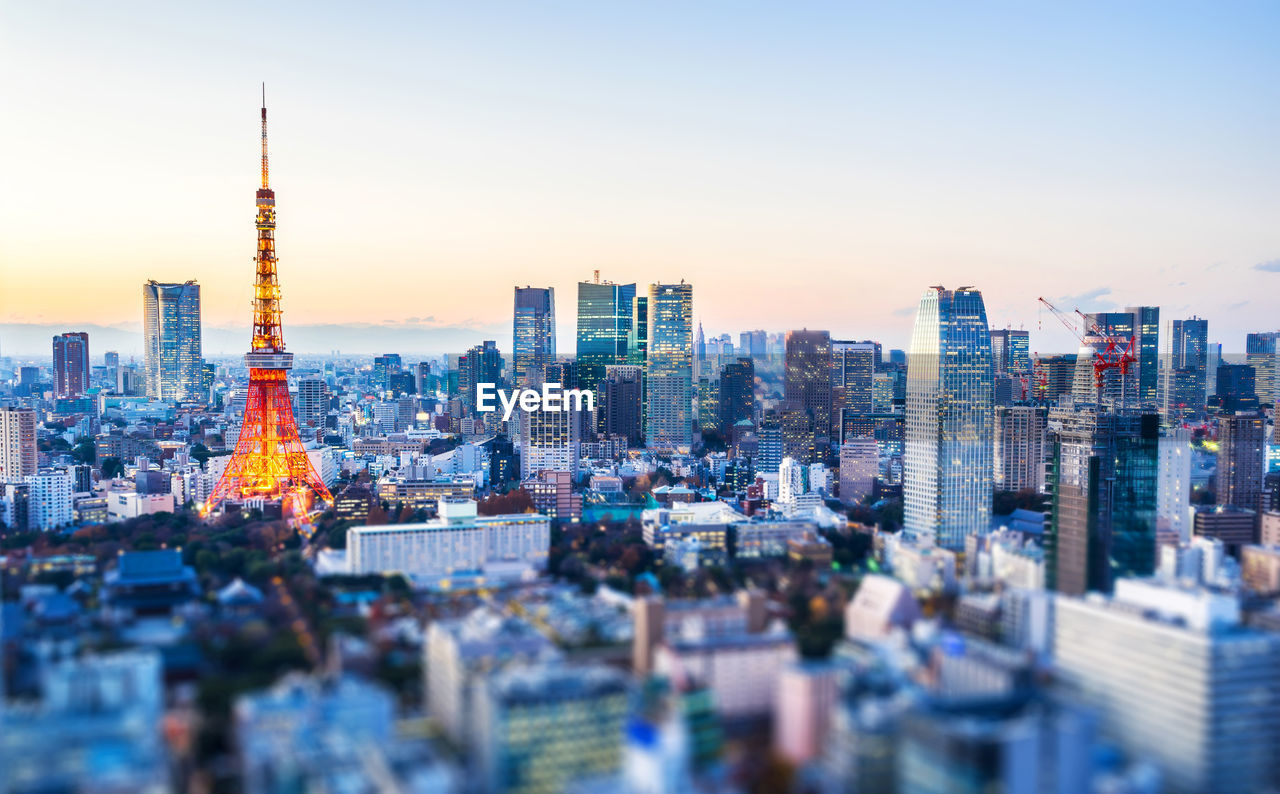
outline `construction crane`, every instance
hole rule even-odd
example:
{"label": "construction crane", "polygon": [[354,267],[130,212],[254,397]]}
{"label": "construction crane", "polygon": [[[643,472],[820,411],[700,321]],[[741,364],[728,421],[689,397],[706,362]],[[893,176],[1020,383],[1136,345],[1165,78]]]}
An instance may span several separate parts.
{"label": "construction crane", "polygon": [[1099,403],[1105,374],[1109,370],[1118,370],[1121,377],[1121,401],[1124,401],[1124,379],[1129,373],[1131,364],[1135,363],[1137,359],[1133,352],[1135,341],[1132,336],[1126,338],[1106,332],[1087,318],[1079,309],[1075,309],[1075,313],[1080,319],[1080,327],[1085,328],[1083,332],[1065,314],[1045,298],[1039,297],[1038,301],[1052,312],[1083,346],[1091,348],[1094,352],[1093,366],[1095,385],[1099,393]]}

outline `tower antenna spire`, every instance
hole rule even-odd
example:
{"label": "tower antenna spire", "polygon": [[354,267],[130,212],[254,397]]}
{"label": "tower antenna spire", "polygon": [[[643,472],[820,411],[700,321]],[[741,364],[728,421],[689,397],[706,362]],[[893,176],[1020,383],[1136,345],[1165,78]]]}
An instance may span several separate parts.
{"label": "tower antenna spire", "polygon": [[269,186],[268,152],[267,133],[267,111],[265,105],[265,82],[262,83],[262,96],[261,119],[262,128],[261,135],[261,172],[262,188],[266,190]]}

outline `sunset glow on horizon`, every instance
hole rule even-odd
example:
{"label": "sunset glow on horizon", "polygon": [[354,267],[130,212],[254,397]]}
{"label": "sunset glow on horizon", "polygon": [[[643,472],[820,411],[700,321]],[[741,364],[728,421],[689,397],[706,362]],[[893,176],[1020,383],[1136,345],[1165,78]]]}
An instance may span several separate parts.
{"label": "sunset glow on horizon", "polygon": [[694,312],[708,334],[821,325],[841,337],[876,337],[903,348],[920,293],[931,283],[980,286],[993,324],[1030,327],[1033,346],[1066,351],[1073,343],[1056,322],[1039,325],[1041,294],[1086,311],[1133,304],[1160,305],[1168,318],[1199,310],[1226,352],[1242,351],[1245,331],[1275,325],[1272,301],[1238,296],[1270,293],[1280,282],[1280,169],[1275,6],[1240,6],[1229,19],[1195,5],[1072,8],[1072,13],[1017,7],[684,6],[508,5],[484,21],[451,7],[314,14],[308,5],[226,6],[198,12],[157,3],[117,10],[92,4],[8,6],[0,30],[7,189],[0,211],[0,324],[139,323],[139,286],[148,279],[201,282],[206,326],[240,326],[251,296],[259,83],[267,81],[286,341],[290,325],[366,323],[477,329],[508,345],[513,285],[553,286],[560,295],[559,337],[572,340],[574,285],[596,271],[617,282],[688,281],[695,285]]}

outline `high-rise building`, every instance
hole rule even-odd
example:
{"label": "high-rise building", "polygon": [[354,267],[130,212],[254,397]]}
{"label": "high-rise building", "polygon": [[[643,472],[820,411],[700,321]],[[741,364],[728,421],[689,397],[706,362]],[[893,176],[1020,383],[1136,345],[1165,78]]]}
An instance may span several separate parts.
{"label": "high-rise building", "polygon": [[643,440],[642,415],[642,387],[643,371],[640,366],[626,365],[611,365],[606,368],[606,375],[597,392],[598,409],[601,414],[600,429],[605,437],[620,435],[626,437],[629,447],[639,447]]}
{"label": "high-rise building", "polygon": [[302,378],[298,381],[297,396],[297,416],[299,425],[315,429],[324,427],[329,408],[329,398],[327,385],[323,378],[316,376]]}
{"label": "high-rise building", "polygon": [[874,437],[849,438],[841,444],[839,454],[839,495],[842,502],[852,504],[860,502],[873,493],[875,480],[879,473],[878,445]]}
{"label": "high-rise building", "polygon": [[1157,537],[1159,542],[1189,542],[1191,538],[1190,497],[1192,471],[1191,462],[1190,431],[1179,427],[1163,429],[1158,444],[1157,523]]}
{"label": "high-rise building", "polygon": [[26,477],[37,472],[36,411],[28,409],[5,407],[0,409],[0,483],[9,482],[23,482]]}
{"label": "high-rise building", "polygon": [[1007,329],[991,329],[993,368],[996,375],[1029,375],[1031,371],[1029,332],[1025,330]]}
{"label": "high-rise building", "polygon": [[904,529],[918,536],[934,538],[939,546],[949,549],[963,549],[966,536],[988,532],[991,510],[994,445],[991,344],[982,292],[965,286],[954,291],[932,286],[921,299],[912,335],[907,380],[904,468]]}
{"label": "high-rise building", "polygon": [[763,330],[744,331],[740,335],[740,353],[745,356],[749,356],[754,359],[757,358],[763,358],[767,356],[767,333]]}
{"label": "high-rise building", "polygon": [[[813,459],[814,449],[802,449],[831,439],[833,395],[833,370],[832,347],[829,332],[810,330],[787,331],[785,345],[784,394],[788,410],[799,413],[807,421],[803,423],[784,423],[784,445],[790,447],[789,454],[807,463]],[[801,436],[813,440],[807,443],[798,442]]]}
{"label": "high-rise building", "polygon": [[1209,358],[1206,320],[1194,317],[1186,320],[1169,320],[1161,386],[1162,393],[1160,402],[1166,413],[1168,421],[1177,422],[1203,415]]}
{"label": "high-rise building", "polygon": [[1205,591],[1190,591],[1153,582],[1121,579],[1109,600],[1058,597],[1053,614],[1054,670],[1068,697],[1099,712],[1101,732],[1132,757],[1150,758],[1159,766],[1163,788],[1175,794],[1216,794],[1266,790],[1277,778],[1275,748],[1280,737],[1275,703],[1280,702],[1280,636],[1244,626],[1235,596]]}
{"label": "high-rise building", "polygon": [[513,355],[512,378],[514,385],[521,388],[533,386],[541,382],[545,366],[555,360],[556,352],[554,288],[515,287],[513,333]]}
{"label": "high-rise building", "polygon": [[521,479],[529,479],[544,471],[560,471],[576,474],[580,458],[583,418],[579,410],[550,411],[546,410],[517,411],[521,424],[520,433],[521,443]]}
{"label": "high-rise building", "polygon": [[501,384],[502,358],[494,340],[485,340],[483,344],[472,347],[458,360],[459,374],[459,395],[463,404],[471,408],[475,408],[478,385],[484,383]]}
{"label": "high-rise building", "polygon": [[646,395],[646,446],[652,450],[687,453],[692,447],[692,402],[693,396],[692,365],[692,285],[682,281],[678,284],[652,284],[649,289],[647,308],[649,321],[647,338]]}
{"label": "high-rise building", "polygon": [[741,357],[724,365],[720,371],[719,406],[719,423],[727,437],[738,422],[753,419],[754,411],[754,392],[755,378],[754,359],[747,357]]}
{"label": "high-rise building", "polygon": [[1046,581],[1049,588],[1074,595],[1093,590],[1110,592],[1115,576],[1148,576],[1155,570],[1155,555],[1159,425],[1158,415],[1133,409],[1104,410],[1093,404],[1084,403],[1050,410],[1049,423],[1056,436],[1053,455],[1052,514],[1045,540]]}
{"label": "high-rise building", "polygon": [[1037,399],[1049,404],[1056,403],[1060,397],[1071,393],[1078,357],[1075,353],[1055,356],[1037,357],[1034,363],[1035,390]]}
{"label": "high-rise building", "polygon": [[153,399],[164,401],[197,401],[208,399],[201,385],[202,345],[200,287],[194,280],[183,283],[163,283],[151,280],[142,286],[145,376],[147,395]]}
{"label": "high-rise building", "polygon": [[647,357],[649,324],[648,319],[648,295],[636,295],[632,301],[631,326],[627,340],[627,363],[642,367],[646,365]]}
{"label": "high-rise building", "polygon": [[69,471],[62,469],[35,472],[26,476],[24,480],[29,490],[29,520],[31,529],[48,530],[62,527],[71,523],[73,516],[73,477]]}
{"label": "high-rise building", "polygon": [[831,349],[833,361],[832,378],[832,434],[842,437],[842,430],[845,426],[845,414],[866,415],[874,412],[874,389],[875,377],[879,362],[879,345],[873,342],[831,341]]}
{"label": "high-rise building", "polygon": [[421,396],[426,396],[430,395],[436,390],[432,379],[431,370],[431,362],[427,361],[419,361],[414,368],[414,377],[415,393]]}
{"label": "high-rise building", "polygon": [[[628,337],[632,329],[636,292],[635,284],[620,285],[607,281],[601,283],[598,279],[592,282],[578,282],[576,358],[580,388],[594,389],[605,376],[605,366],[628,363]],[[692,354],[690,333],[690,359]]]}
{"label": "high-rise building", "polygon": [[81,397],[87,389],[90,372],[88,334],[84,332],[72,332],[53,337],[54,392],[56,397],[61,399]]}
{"label": "high-rise building", "polygon": [[480,790],[524,794],[563,791],[577,780],[603,778],[617,772],[623,764],[623,740],[630,701],[627,675],[606,666],[574,667],[559,664],[509,668],[487,678],[478,694],[476,735]]}
{"label": "high-rise building", "polygon": [[1218,504],[1256,511],[1260,510],[1266,466],[1266,419],[1256,414],[1219,416],[1216,421],[1218,437],[1218,456],[1215,477],[1215,490]]}
{"label": "high-rise building", "polygon": [[721,432],[719,405],[720,399],[720,383],[718,378],[711,378],[704,376],[698,378],[695,393],[699,431],[704,437]]}
{"label": "high-rise building", "polygon": [[1106,358],[1109,339],[1117,339],[1121,345],[1127,347],[1131,345],[1136,359],[1136,331],[1134,315],[1128,311],[1084,314],[1085,336],[1078,352],[1072,390],[1077,399],[1087,401],[1102,400],[1104,404],[1114,404],[1129,407],[1138,405],[1139,378],[1137,361],[1130,364],[1128,373],[1122,373],[1118,367],[1106,370],[1099,375],[1093,366],[1100,355]]}
{"label": "high-rise building", "polygon": [[1134,334],[1133,354],[1137,358],[1136,367],[1137,392],[1136,396],[1139,404],[1153,406],[1158,404],[1159,368],[1159,339],[1160,309],[1155,306],[1126,307],[1125,311],[1132,315],[1132,327]]}
{"label": "high-rise building", "polygon": [[371,379],[374,388],[381,391],[389,389],[392,376],[401,372],[403,368],[401,355],[395,353],[388,353],[374,358]]}
{"label": "high-rise building", "polygon": [[1222,411],[1231,413],[1257,410],[1259,403],[1259,398],[1256,382],[1256,372],[1254,366],[1242,364],[1223,364],[1217,368],[1212,402]]}
{"label": "high-rise building", "polygon": [[1275,405],[1280,385],[1280,356],[1277,356],[1277,339],[1280,339],[1280,332],[1249,333],[1246,338],[1246,363],[1255,368],[1256,388],[1260,402]]}
{"label": "high-rise building", "polygon": [[999,406],[995,410],[994,489],[1008,491],[1017,491],[1028,489],[1039,492],[1044,489],[1045,481],[1047,410],[1044,406],[1024,405]]}
{"label": "high-rise building", "polygon": [[784,456],[783,434],[780,420],[776,414],[766,414],[762,419],[758,434],[758,443],[756,461],[756,470],[761,471],[776,471]]}
{"label": "high-rise building", "polygon": [[120,361],[118,351],[107,351],[104,355],[104,361],[106,369],[108,389],[118,394],[122,392],[120,381]]}

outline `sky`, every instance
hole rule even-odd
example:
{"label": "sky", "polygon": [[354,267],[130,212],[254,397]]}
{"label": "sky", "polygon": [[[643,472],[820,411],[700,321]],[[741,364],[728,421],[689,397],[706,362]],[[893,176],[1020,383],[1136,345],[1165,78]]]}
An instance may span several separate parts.
{"label": "sky", "polygon": [[207,338],[235,353],[249,335],[260,87],[266,81],[286,343],[292,327],[312,350],[446,352],[493,337],[508,351],[514,284],[556,288],[559,350],[572,353],[576,282],[600,275],[622,283],[687,280],[694,285],[695,318],[710,335],[749,329],[828,328],[836,338],[875,338],[905,348],[918,298],[929,284],[982,288],[992,326],[1030,328],[1033,349],[1059,353],[1076,345],[1036,298],[1087,311],[1139,304],[1162,306],[1162,318],[1201,315],[1226,352],[1242,352],[1247,331],[1275,329],[1280,268],[1280,5],[1273,3],[503,3],[0,3],[0,353],[48,352],[48,328],[108,327],[140,345],[142,282],[199,280]]}

